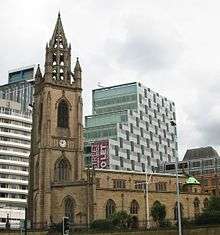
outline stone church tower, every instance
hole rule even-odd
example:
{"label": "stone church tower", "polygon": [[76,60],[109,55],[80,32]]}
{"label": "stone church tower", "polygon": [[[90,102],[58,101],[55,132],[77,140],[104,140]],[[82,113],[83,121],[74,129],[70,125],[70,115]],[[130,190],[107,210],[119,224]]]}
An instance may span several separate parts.
{"label": "stone church tower", "polygon": [[34,227],[45,227],[45,224],[57,223],[61,222],[63,216],[67,216],[75,223],[87,223],[89,197],[87,182],[83,177],[83,138],[81,84],[81,68],[77,57],[74,72],[71,72],[71,46],[67,43],[62,24],[60,14],[59,14],[51,40],[46,47],[45,72],[42,76],[39,65],[36,72],[35,79],[35,87],[33,117],[32,142],[30,160],[30,175],[29,188],[28,211],[28,217],[32,222]]}

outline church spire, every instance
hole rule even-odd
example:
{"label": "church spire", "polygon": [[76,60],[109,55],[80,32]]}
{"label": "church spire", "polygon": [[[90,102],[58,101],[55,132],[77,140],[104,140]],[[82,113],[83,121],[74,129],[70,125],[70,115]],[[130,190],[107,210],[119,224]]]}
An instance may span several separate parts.
{"label": "church spire", "polygon": [[66,48],[67,46],[67,42],[64,31],[62,24],[60,13],[59,11],[57,21],[55,27],[52,37],[49,44],[49,47],[60,48],[58,47],[62,48]]}
{"label": "church spire", "polygon": [[71,77],[70,79],[71,71],[71,51],[70,46],[68,46],[67,40],[64,31],[61,19],[60,13],[58,13],[58,16],[53,34],[48,46],[46,46],[46,51],[45,72],[45,81],[50,82],[54,82],[54,81],[65,84],[66,85],[71,85]]}

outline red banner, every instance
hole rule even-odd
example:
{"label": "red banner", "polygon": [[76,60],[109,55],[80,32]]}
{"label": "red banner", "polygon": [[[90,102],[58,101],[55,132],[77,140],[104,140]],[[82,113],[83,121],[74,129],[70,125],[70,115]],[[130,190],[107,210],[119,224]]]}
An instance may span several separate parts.
{"label": "red banner", "polygon": [[103,140],[105,141],[99,141],[92,143],[91,147],[91,151],[92,163],[94,167],[95,168],[99,168],[104,169],[109,168],[109,144],[108,140]]}

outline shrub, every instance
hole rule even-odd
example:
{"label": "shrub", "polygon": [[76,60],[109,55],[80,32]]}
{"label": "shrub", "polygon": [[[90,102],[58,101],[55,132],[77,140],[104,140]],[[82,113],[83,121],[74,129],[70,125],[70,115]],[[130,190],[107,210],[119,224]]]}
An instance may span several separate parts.
{"label": "shrub", "polygon": [[152,216],[154,221],[160,226],[161,226],[161,225],[164,220],[166,216],[166,210],[165,205],[160,203],[159,201],[155,201],[151,209],[151,216]]}
{"label": "shrub", "polygon": [[90,228],[96,230],[111,230],[113,227],[113,225],[111,221],[106,219],[99,219],[101,220],[96,220],[91,223]]}
{"label": "shrub", "polygon": [[116,227],[121,229],[128,228],[132,220],[131,214],[130,216],[126,211],[118,211],[120,212],[116,212],[111,215],[110,219],[113,225]]}

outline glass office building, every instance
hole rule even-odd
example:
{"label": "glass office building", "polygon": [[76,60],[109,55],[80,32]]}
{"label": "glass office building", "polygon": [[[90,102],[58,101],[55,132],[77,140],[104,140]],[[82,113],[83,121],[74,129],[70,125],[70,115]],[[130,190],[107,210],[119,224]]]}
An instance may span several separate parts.
{"label": "glass office building", "polygon": [[176,119],[175,108],[175,104],[171,101],[148,88],[139,82],[130,83],[93,90],[93,97],[92,101],[93,107],[93,114],[85,117],[85,154],[86,164],[91,161],[91,145],[95,142],[105,140],[109,140],[109,168],[113,169],[143,171],[147,169],[151,171],[158,171],[161,162],[169,162],[174,160],[174,157],[177,152],[177,147],[176,128],[170,125],[170,119]]}
{"label": "glass office building", "polygon": [[9,71],[8,76],[8,84],[2,85],[0,87],[0,98],[2,99],[6,99],[21,103],[21,109],[24,113],[26,111],[30,104],[32,104],[33,100],[33,96],[34,68],[34,64],[33,66],[29,66],[16,69],[12,70]]}

